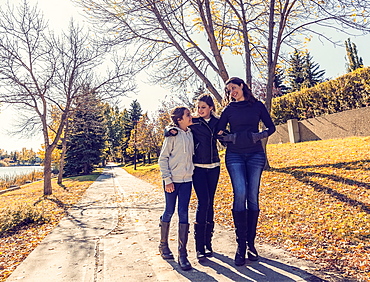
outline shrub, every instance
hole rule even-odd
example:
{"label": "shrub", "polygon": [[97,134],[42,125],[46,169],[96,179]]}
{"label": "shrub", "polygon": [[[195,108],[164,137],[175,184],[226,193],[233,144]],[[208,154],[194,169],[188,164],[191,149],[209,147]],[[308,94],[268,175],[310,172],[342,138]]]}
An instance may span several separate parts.
{"label": "shrub", "polygon": [[49,220],[44,216],[42,211],[35,207],[28,205],[24,204],[15,207],[11,209],[3,210],[0,215],[0,235],[8,231],[15,230],[23,226],[34,223],[39,224],[43,224]]}
{"label": "shrub", "polygon": [[271,116],[276,124],[286,123],[290,119],[296,119],[301,120],[344,111],[347,110],[370,106],[370,68],[361,68],[340,77],[336,79],[321,83],[311,88],[304,89],[298,92],[290,93],[280,97],[274,98],[272,102]]}

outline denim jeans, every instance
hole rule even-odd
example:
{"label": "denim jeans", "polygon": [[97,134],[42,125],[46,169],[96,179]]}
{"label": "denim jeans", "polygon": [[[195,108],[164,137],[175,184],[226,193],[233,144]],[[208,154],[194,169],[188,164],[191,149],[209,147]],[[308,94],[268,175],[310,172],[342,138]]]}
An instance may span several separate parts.
{"label": "denim jeans", "polygon": [[210,169],[207,168],[195,167],[193,177],[193,185],[197,196],[198,202],[196,213],[196,222],[200,224],[205,224],[206,222],[213,223],[214,214],[213,203],[219,177],[220,173],[220,166]]}
{"label": "denim jeans", "polygon": [[259,211],[259,189],[262,172],[266,161],[266,157],[264,152],[248,153],[243,154],[230,152],[226,152],[225,163],[230,176],[233,188],[234,197],[233,208],[236,211],[250,210],[255,211]]}
{"label": "denim jeans", "polygon": [[174,214],[177,199],[178,197],[178,211],[179,223],[183,223],[185,224],[189,223],[188,220],[188,210],[190,199],[192,186],[192,182],[187,182],[183,183],[174,183],[175,191],[171,193],[165,192],[165,199],[166,203],[165,210],[162,216],[162,222],[170,222],[173,214]]}

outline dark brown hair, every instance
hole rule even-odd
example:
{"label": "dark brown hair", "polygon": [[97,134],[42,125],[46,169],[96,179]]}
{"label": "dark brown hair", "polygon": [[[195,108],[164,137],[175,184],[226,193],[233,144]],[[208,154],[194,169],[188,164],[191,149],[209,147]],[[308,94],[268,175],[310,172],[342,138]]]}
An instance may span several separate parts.
{"label": "dark brown hair", "polygon": [[[225,82],[225,86],[226,86],[231,83],[239,86],[243,85],[242,89],[245,100],[246,101],[252,104],[258,100],[253,96],[253,95],[251,90],[249,86],[245,83],[243,79],[236,77],[231,77]],[[228,101],[226,102],[230,102],[230,94],[226,87],[225,88],[225,99]],[[231,101],[234,101],[233,97],[232,99],[231,97]]]}
{"label": "dark brown hair", "polygon": [[203,94],[199,96],[197,100],[200,102],[205,102],[208,106],[213,108],[213,112],[215,109],[215,105],[213,100],[211,96],[212,95],[207,94]]}
{"label": "dark brown hair", "polygon": [[189,110],[187,108],[182,106],[179,106],[172,109],[171,114],[171,119],[173,123],[177,126],[179,126],[178,121],[182,119],[184,114],[185,110]]}

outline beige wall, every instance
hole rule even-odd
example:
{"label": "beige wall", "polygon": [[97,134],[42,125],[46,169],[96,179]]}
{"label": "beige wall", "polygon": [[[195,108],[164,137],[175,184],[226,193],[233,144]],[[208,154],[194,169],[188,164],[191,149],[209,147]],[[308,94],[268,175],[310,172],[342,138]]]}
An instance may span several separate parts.
{"label": "beige wall", "polygon": [[[341,138],[353,136],[370,136],[370,107],[366,107],[364,108],[356,109],[310,119],[298,121],[299,135],[297,138],[299,142],[330,139],[337,138]],[[278,125],[275,133],[269,137],[268,142],[270,144],[285,143],[290,142],[287,123],[282,125]]]}

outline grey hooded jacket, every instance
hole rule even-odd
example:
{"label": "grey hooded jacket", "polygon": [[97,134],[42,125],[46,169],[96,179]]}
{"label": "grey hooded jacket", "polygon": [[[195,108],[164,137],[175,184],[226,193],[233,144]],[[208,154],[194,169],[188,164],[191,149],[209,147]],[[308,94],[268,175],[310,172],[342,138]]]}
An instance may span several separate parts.
{"label": "grey hooded jacket", "polygon": [[158,161],[163,179],[166,185],[172,183],[181,183],[188,182],[192,181],[192,178],[194,167],[192,160],[194,152],[194,147],[193,136],[191,130],[189,129],[185,131],[177,127],[174,127],[178,130],[178,134],[175,136],[165,137],[165,138]]}

